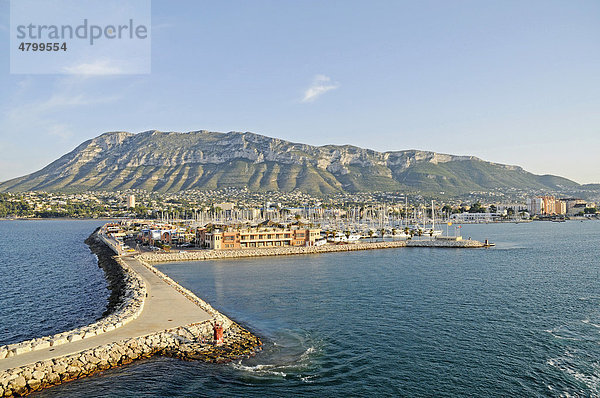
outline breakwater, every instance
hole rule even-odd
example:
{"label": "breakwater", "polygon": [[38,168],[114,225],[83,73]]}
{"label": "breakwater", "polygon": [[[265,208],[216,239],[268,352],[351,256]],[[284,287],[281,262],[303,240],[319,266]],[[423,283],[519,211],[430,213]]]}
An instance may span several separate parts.
{"label": "breakwater", "polygon": [[353,244],[346,244],[315,246],[306,246],[272,247],[252,249],[210,250],[197,250],[173,252],[165,252],[155,253],[145,252],[139,255],[138,258],[149,263],[209,260],[269,256],[313,254],[381,249],[387,249],[405,247],[473,248],[485,247],[484,243],[474,240],[460,240],[456,241],[448,240],[434,240],[416,240],[396,241],[374,242],[364,242]]}
{"label": "breakwater", "polygon": [[114,330],[138,318],[143,310],[145,297],[147,292],[144,280],[126,264],[110,256],[110,252],[93,233],[86,241],[98,258],[99,266],[101,266],[106,274],[111,292],[108,305],[103,318],[92,324],[50,336],[46,336],[9,345],[0,346],[0,360],[29,352],[45,349],[97,336]]}
{"label": "breakwater", "polygon": [[0,372],[0,396],[6,397],[23,395],[66,382],[91,375],[108,369],[128,364],[138,359],[146,358],[156,355],[163,355],[186,359],[201,360],[220,363],[253,355],[260,342],[257,338],[235,323],[231,324],[224,336],[226,343],[216,347],[212,342],[213,323],[209,320],[197,324],[193,324],[116,342],[88,349],[74,354],[41,361],[25,366]]}
{"label": "breakwater", "polygon": [[[58,334],[3,347],[0,353],[0,397],[19,396],[126,364],[138,359],[158,355],[166,355],[179,358],[221,362],[253,355],[262,346],[259,339],[150,265],[132,259],[115,257],[111,267],[102,267],[105,271],[117,277],[113,286],[119,292],[112,301],[111,314],[91,325]],[[214,344],[214,328],[218,323],[223,329],[223,344]],[[94,236],[95,244],[106,243],[105,239]],[[122,273],[115,270],[114,265],[120,266]],[[172,305],[178,309],[174,314]]]}
{"label": "breakwater", "polygon": [[459,241],[451,240],[437,240],[412,240],[406,241],[406,247],[424,247],[447,248],[481,248],[486,246],[486,244],[482,242],[475,240],[457,240]]}

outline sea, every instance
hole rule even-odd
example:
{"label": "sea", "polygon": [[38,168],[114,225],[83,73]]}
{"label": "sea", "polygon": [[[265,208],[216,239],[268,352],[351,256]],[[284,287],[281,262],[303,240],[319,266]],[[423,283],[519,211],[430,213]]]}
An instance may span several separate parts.
{"label": "sea", "polygon": [[[151,358],[36,393],[36,397],[276,397],[287,396],[320,397],[359,396],[442,397],[600,397],[600,221],[571,221],[562,223],[546,222],[462,225],[462,236],[494,242],[497,246],[484,249],[403,248],[358,252],[162,264],[160,269],[262,338],[265,347],[256,357],[226,364],[210,364],[159,357]],[[102,221],[0,221],[0,345],[54,333],[95,321],[105,309],[109,290],[94,257],[83,241]]]}

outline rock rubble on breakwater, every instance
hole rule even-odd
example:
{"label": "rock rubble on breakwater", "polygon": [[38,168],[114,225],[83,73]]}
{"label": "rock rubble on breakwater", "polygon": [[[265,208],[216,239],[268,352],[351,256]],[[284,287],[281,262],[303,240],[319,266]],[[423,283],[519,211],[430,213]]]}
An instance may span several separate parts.
{"label": "rock rubble on breakwater", "polygon": [[235,323],[231,324],[224,336],[225,344],[218,346],[212,345],[212,321],[206,321],[201,323],[189,325],[96,347],[70,355],[38,362],[18,368],[0,372],[0,397],[20,396],[69,381],[84,377],[112,368],[128,364],[135,360],[158,355],[220,363],[253,355],[261,344],[259,339]]}
{"label": "rock rubble on breakwater", "polygon": [[484,243],[474,240],[461,240],[457,241],[441,240],[418,240],[374,242],[364,242],[353,244],[346,244],[315,246],[268,247],[264,248],[248,249],[214,250],[198,250],[174,252],[165,252],[155,253],[145,252],[136,257],[146,262],[151,263],[207,260],[252,257],[309,254],[313,254],[339,252],[407,247],[435,247],[458,248],[475,248],[484,247]]}
{"label": "rock rubble on breakwater", "polygon": [[87,238],[85,242],[96,256],[98,260],[98,265],[104,272],[105,277],[107,281],[107,286],[110,292],[106,309],[101,317],[105,317],[116,311],[114,310],[123,302],[126,292],[132,289],[127,289],[125,270],[123,266],[114,257],[114,251],[108,246],[104,242],[97,233],[99,228]]}
{"label": "rock rubble on breakwater", "polygon": [[[126,364],[138,359],[158,355],[165,355],[185,359],[203,360],[210,362],[224,362],[254,355],[261,347],[262,343],[258,338],[219,312],[149,264],[143,264],[154,273],[212,316],[211,320],[165,330],[102,345],[72,354],[49,359],[11,369],[0,371],[0,397],[20,396],[52,386]],[[64,344],[111,331],[136,318],[142,312],[147,289],[142,278],[117,257],[112,258],[111,253],[99,249],[106,244],[93,233],[91,238],[90,245],[99,258],[99,265],[106,271],[112,293],[107,310],[108,316],[91,325],[55,335],[32,340],[0,348],[0,359],[56,345]],[[223,344],[219,346],[213,345],[213,325],[219,322],[223,327]]]}

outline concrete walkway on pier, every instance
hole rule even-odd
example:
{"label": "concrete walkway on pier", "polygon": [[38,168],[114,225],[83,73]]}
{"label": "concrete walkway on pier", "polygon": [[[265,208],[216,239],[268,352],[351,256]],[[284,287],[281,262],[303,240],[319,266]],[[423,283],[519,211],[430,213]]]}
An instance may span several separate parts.
{"label": "concrete walkway on pier", "polygon": [[136,259],[123,257],[124,261],[143,278],[146,284],[148,296],[145,300],[143,310],[138,318],[115,330],[85,339],[18,355],[0,360],[0,371],[71,354],[127,339],[146,335],[177,327],[208,320],[212,318],[208,313],[203,310],[161,279]]}

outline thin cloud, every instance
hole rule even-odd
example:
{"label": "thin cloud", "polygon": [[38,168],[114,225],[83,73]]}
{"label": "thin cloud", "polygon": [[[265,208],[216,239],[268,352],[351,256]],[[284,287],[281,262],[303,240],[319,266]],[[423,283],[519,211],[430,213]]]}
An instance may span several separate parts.
{"label": "thin cloud", "polygon": [[65,67],[62,69],[67,73],[71,74],[88,75],[108,75],[121,74],[125,72],[122,69],[106,60],[98,60],[93,62],[87,63],[83,63],[71,66]]}
{"label": "thin cloud", "polygon": [[306,90],[302,99],[301,102],[305,103],[308,102],[312,102],[322,95],[327,92],[338,88],[339,84],[336,82],[332,82],[328,76],[322,75],[316,75],[313,80],[311,84]]}
{"label": "thin cloud", "polygon": [[60,138],[64,141],[68,140],[73,137],[74,133],[69,125],[62,123],[57,123],[47,127],[47,134]]}
{"label": "thin cloud", "polygon": [[51,115],[58,111],[66,108],[107,103],[113,102],[119,99],[119,96],[92,97],[81,94],[71,94],[66,92],[62,92],[53,95],[45,100],[23,104],[8,110],[7,115],[11,121],[23,121],[30,120],[47,115]]}
{"label": "thin cloud", "polygon": [[12,106],[0,113],[0,124],[6,130],[18,135],[28,135],[35,131],[40,132],[66,141],[76,135],[69,123],[69,115],[79,108],[116,102],[122,98],[119,94],[111,95],[89,95],[90,84],[107,77],[100,77],[76,75],[70,75],[56,79],[54,92],[45,98],[38,98],[32,102],[31,97],[37,96],[36,87],[32,79],[24,79],[18,82],[14,95],[15,100]]}

